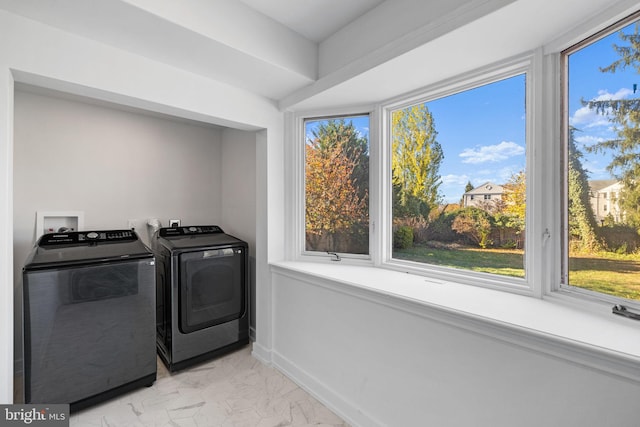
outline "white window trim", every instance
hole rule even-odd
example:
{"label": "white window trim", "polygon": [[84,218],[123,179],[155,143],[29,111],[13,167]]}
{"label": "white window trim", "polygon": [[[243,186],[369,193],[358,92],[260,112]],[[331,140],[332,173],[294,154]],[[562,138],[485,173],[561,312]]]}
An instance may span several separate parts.
{"label": "white window trim", "polygon": [[[376,264],[393,270],[402,271],[474,285],[503,290],[525,295],[542,297],[544,283],[539,281],[536,266],[540,264],[539,255],[543,244],[546,244],[548,234],[538,231],[548,229],[545,218],[532,219],[533,206],[536,200],[548,193],[533,189],[531,183],[541,174],[535,171],[538,158],[535,147],[540,141],[538,129],[534,128],[534,118],[540,115],[535,109],[540,107],[541,102],[536,102],[542,91],[538,88],[542,79],[541,67],[535,65],[542,61],[542,50],[506,60],[433,85],[393,99],[379,105],[382,128],[381,135],[385,141],[377,145],[382,162],[377,169],[382,171],[382,178],[376,184],[385,203],[381,209],[382,217],[379,223],[383,225],[378,248],[381,248],[381,255]],[[526,229],[527,237],[525,241],[525,265],[526,277],[522,279],[407,261],[392,258],[392,236],[391,227],[392,221],[391,202],[391,166],[389,116],[396,110],[469,90],[524,73],[526,77],[526,148],[527,194]],[[537,235],[542,239],[533,239]]]}
{"label": "white window trim", "polygon": [[[599,34],[614,25],[621,22],[626,25],[634,21],[623,22],[636,13],[636,20],[640,18],[638,5],[634,4],[631,9],[620,4],[616,4],[609,17],[605,17],[596,23],[595,18],[575,29],[563,37],[550,43],[544,47],[545,56],[550,59],[550,67],[554,68],[553,77],[555,84],[554,90],[550,92],[554,96],[548,96],[548,106],[557,108],[561,104],[563,109],[554,114],[555,121],[554,125],[557,135],[552,136],[561,142],[564,157],[568,155],[566,147],[568,143],[568,127],[565,121],[569,116],[568,108],[564,99],[567,89],[562,78],[567,76],[565,67],[568,65],[562,62],[562,53],[594,37],[593,43],[605,35]],[[569,300],[587,301],[610,306],[621,303],[635,311],[640,311],[640,302],[627,300],[614,296],[581,288],[568,284],[568,271],[562,270],[563,263],[568,269],[569,255],[562,249],[568,247],[568,233],[564,233],[568,228],[568,218],[566,214],[562,219],[557,221],[555,225],[559,226],[558,235],[562,236],[562,246],[555,249],[559,255],[554,269],[557,277],[549,284],[546,293],[560,299]],[[566,209],[566,195],[560,193],[561,206],[556,212]],[[560,176],[556,182],[566,181],[566,176]],[[561,171],[562,167],[558,166],[554,170]],[[562,162],[566,164],[566,157]]]}
{"label": "white window trim", "polygon": [[374,204],[377,200],[375,192],[372,188],[373,178],[371,178],[375,157],[372,153],[373,141],[378,139],[372,125],[378,121],[373,107],[369,105],[327,110],[316,110],[285,114],[285,127],[288,133],[285,154],[285,164],[289,165],[285,179],[290,183],[288,192],[291,217],[287,219],[287,223],[293,225],[287,228],[286,241],[290,243],[287,247],[286,259],[320,261],[332,258],[332,255],[323,252],[306,250],[305,239],[305,153],[303,142],[306,138],[304,125],[306,120],[368,115],[370,124],[369,139],[370,162],[369,217],[369,255],[346,253],[338,253],[343,261],[368,265],[372,265],[374,247],[375,221],[372,217]]}

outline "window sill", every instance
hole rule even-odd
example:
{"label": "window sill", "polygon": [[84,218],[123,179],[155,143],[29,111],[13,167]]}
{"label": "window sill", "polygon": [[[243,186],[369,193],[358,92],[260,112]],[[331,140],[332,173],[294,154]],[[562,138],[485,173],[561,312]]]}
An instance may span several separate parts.
{"label": "window sill", "polygon": [[640,322],[613,315],[610,306],[556,294],[540,299],[485,288],[466,285],[373,267],[324,262],[292,262],[274,262],[271,266],[273,274],[291,277],[304,282],[361,298],[420,316],[459,327],[496,339],[556,357],[640,384]]}

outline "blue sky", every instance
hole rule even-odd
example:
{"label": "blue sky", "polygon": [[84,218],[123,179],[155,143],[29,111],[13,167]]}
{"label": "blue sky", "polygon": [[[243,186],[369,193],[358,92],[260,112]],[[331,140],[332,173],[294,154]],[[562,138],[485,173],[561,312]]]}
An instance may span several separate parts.
{"label": "blue sky", "polygon": [[490,181],[496,184],[505,184],[511,176],[525,169],[525,78],[523,74],[511,78],[429,102],[427,106],[433,117],[437,133],[437,141],[443,146],[444,158],[440,168],[442,183],[440,190],[446,202],[455,203],[459,201],[468,182],[476,187]]}
{"label": "blue sky", "polygon": [[[569,106],[570,124],[579,130],[575,135],[578,148],[584,153],[583,165],[590,175],[590,179],[609,179],[613,177],[605,170],[611,159],[610,154],[589,154],[584,150],[585,146],[601,141],[617,137],[612,124],[605,116],[582,106],[580,102],[581,98],[586,100],[599,99],[626,99],[640,96],[640,91],[637,95],[633,95],[633,84],[637,84],[640,89],[640,77],[632,67],[615,73],[603,73],[597,68],[608,66],[620,57],[613,48],[613,44],[622,44],[617,32],[605,38],[570,55],[569,64]],[[632,24],[623,29],[624,33],[632,33],[635,25]]]}
{"label": "blue sky", "polygon": [[[513,174],[525,169],[525,75],[520,75],[471,90],[428,102],[427,106],[433,115],[438,141],[443,146],[444,158],[440,168],[442,183],[440,190],[445,202],[454,203],[459,201],[469,180],[475,187],[487,182],[504,185]],[[589,154],[583,149],[586,145],[615,137],[612,125],[606,117],[582,106],[580,99],[619,99],[633,97],[633,83],[638,84],[638,96],[640,96],[640,76],[632,69],[610,73],[602,73],[598,67],[608,66],[619,57],[611,46],[615,43],[620,44],[619,36],[615,33],[571,55],[569,61],[569,123],[580,130],[576,134],[576,143],[584,155],[583,164],[591,179],[610,179],[610,175],[605,169],[610,160],[610,155]],[[368,117],[358,117],[350,119],[363,135],[368,136],[369,130]],[[317,122],[309,122],[306,131],[308,136]],[[633,24],[623,30],[628,33],[633,31]]]}

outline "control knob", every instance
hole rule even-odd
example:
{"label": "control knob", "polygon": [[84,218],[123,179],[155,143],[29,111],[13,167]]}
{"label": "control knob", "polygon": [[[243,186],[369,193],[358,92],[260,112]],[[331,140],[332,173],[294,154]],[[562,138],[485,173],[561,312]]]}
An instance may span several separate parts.
{"label": "control knob", "polygon": [[98,233],[94,232],[90,232],[86,234],[86,238],[90,239],[94,239],[98,238]]}

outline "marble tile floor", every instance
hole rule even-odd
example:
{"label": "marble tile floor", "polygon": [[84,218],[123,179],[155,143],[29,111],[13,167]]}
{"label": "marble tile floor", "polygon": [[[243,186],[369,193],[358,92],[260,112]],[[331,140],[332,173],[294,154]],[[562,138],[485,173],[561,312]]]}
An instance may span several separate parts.
{"label": "marble tile floor", "polygon": [[157,379],[153,386],[139,389],[92,407],[74,413],[70,418],[70,427],[139,427],[156,426],[179,427],[233,427],[237,426],[258,427],[297,426],[348,426],[341,419],[278,371],[263,364],[251,356],[251,345],[227,355],[171,374],[159,359]]}

